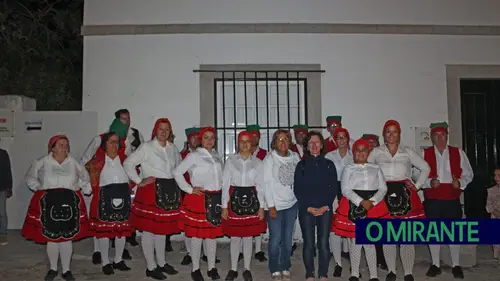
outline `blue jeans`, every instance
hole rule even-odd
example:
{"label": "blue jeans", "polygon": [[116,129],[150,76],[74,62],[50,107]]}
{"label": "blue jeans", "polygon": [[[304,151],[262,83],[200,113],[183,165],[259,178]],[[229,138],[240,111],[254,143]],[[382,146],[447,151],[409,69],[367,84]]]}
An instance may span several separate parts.
{"label": "blue jeans", "polygon": [[7,202],[6,191],[0,191],[0,236],[6,236],[7,234],[8,221],[7,218]]}
{"label": "blue jeans", "polygon": [[291,267],[291,256],[292,248],[293,230],[297,216],[298,208],[296,203],[295,205],[288,209],[277,211],[277,217],[273,220],[269,215],[270,212],[266,211],[266,216],[268,224],[269,232],[268,255],[269,253],[269,269],[271,273],[286,271],[289,271]]}
{"label": "blue jeans", "polygon": [[[302,233],[303,241],[303,258],[306,274],[306,278],[315,277],[314,259],[315,247],[317,245],[318,251],[318,278],[328,277],[328,273],[330,257],[330,251],[329,240],[332,221],[332,211],[330,210],[321,215],[316,217],[305,210],[301,210],[299,213],[299,221]],[[317,244],[315,242],[316,238],[316,230],[317,232]]]}

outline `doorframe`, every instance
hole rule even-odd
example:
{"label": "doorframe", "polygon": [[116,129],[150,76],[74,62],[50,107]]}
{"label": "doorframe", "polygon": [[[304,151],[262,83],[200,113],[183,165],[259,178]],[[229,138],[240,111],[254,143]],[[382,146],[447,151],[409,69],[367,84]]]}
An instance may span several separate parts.
{"label": "doorframe", "polygon": [[449,144],[453,146],[461,147],[463,146],[462,133],[462,123],[461,98],[460,79],[500,79],[500,65],[445,65],[446,73],[447,98],[449,130],[450,130],[449,140]]}

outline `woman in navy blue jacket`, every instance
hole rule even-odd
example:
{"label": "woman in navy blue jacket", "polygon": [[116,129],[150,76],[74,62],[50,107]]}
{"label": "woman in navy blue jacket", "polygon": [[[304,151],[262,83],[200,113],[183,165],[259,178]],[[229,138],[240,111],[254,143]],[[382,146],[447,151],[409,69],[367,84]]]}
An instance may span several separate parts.
{"label": "woman in navy blue jacket", "polygon": [[340,189],[337,179],[337,172],[334,164],[331,160],[324,158],[323,147],[324,140],[320,132],[312,131],[307,134],[306,141],[307,146],[306,153],[306,157],[301,161],[297,165],[294,177],[294,192],[298,201],[299,211],[299,222],[301,229],[304,242],[303,247],[303,257],[305,268],[307,281],[313,281],[315,276],[314,259],[316,241],[315,232],[317,232],[318,262],[318,276],[320,281],[327,281],[330,254],[329,239],[332,217],[332,207],[334,200]]}

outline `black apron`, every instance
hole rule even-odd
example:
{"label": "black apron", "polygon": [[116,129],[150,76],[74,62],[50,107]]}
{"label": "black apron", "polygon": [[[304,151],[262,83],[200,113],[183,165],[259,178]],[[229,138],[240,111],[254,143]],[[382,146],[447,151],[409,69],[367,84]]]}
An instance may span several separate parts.
{"label": "black apron", "polygon": [[[354,224],[357,219],[363,219],[367,217],[367,212],[365,208],[360,204],[359,206],[356,206],[353,202],[349,201],[349,210],[348,217]],[[368,200],[374,196],[377,192],[377,190],[353,190],[354,192],[364,200]]]}
{"label": "black apron", "polygon": [[155,184],[155,196],[156,206],[164,211],[168,211],[179,210],[181,206],[181,199],[180,190],[175,180],[176,179],[169,179],[157,178]]}
{"label": "black apron", "polygon": [[410,199],[411,193],[409,189],[406,186],[404,182],[387,182],[387,192],[384,198],[388,208],[391,216],[402,216],[406,215],[410,212],[412,208]]}
{"label": "black apron", "polygon": [[42,224],[42,234],[49,239],[56,240],[61,238],[68,239],[73,237],[79,233],[80,229],[80,210],[79,206],[81,201],[77,194],[73,190],[65,189],[48,189],[40,199],[41,213],[40,220]]}
{"label": "black apron", "polygon": [[232,186],[232,192],[230,198],[230,207],[232,212],[239,216],[248,216],[257,214],[259,210],[260,205],[255,187],[242,187]]}
{"label": "black apron", "polygon": [[106,222],[123,222],[129,219],[130,212],[131,208],[131,200],[129,184],[127,183],[122,183],[120,184],[111,184],[100,188],[99,197],[99,201],[98,214],[99,220]]}
{"label": "black apron", "polygon": [[205,192],[205,202],[206,218],[209,223],[210,223],[214,226],[220,226],[221,224],[222,216],[221,218],[222,204],[222,192],[218,191],[220,192]]}

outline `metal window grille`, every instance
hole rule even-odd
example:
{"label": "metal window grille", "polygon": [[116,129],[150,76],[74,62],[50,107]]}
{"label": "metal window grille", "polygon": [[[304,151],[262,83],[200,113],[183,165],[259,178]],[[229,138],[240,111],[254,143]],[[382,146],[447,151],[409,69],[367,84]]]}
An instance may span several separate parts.
{"label": "metal window grille", "polygon": [[260,147],[269,150],[273,133],[279,128],[290,129],[296,124],[307,124],[307,79],[300,77],[300,72],[279,71],[251,72],[232,72],[221,72],[222,77],[214,80],[215,104],[215,128],[217,132],[217,147],[219,152],[224,159],[236,152],[238,133],[245,130],[246,126],[252,124],[259,124],[261,128],[261,134]]}

